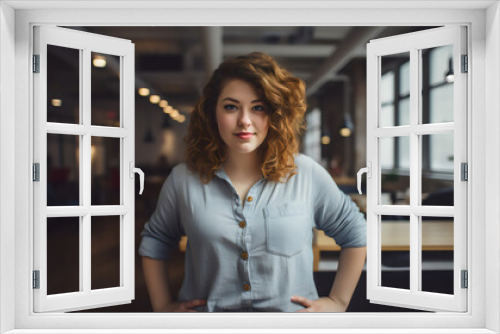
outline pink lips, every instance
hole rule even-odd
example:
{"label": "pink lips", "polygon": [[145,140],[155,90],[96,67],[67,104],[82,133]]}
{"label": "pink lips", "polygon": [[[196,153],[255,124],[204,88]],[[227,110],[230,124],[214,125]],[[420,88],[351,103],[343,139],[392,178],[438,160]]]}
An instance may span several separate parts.
{"label": "pink lips", "polygon": [[241,139],[248,139],[252,138],[254,134],[253,133],[249,133],[243,132],[241,133],[237,133],[236,136]]}

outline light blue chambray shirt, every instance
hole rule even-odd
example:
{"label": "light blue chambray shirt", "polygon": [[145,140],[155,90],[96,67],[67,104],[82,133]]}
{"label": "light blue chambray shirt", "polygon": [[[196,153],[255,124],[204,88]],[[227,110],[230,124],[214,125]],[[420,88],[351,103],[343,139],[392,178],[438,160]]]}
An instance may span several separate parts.
{"label": "light blue chambray shirt", "polygon": [[313,227],[322,230],[342,247],[358,247],[366,245],[366,220],[352,200],[339,189],[327,171],[310,157],[299,153],[295,158],[298,174],[291,177],[287,183],[273,182],[263,178],[254,184],[248,192],[244,206],[223,167],[219,169],[211,182],[204,184],[197,174],[191,173],[183,162],[174,168],[162,187],[156,210],[145,225],[139,250],[140,255],[156,259],[168,259],[183,234],[188,236],[185,265],[185,275],[178,300],[207,299],[207,305],[194,308],[199,311],[229,311],[238,312],[253,311],[292,312],[305,307],[290,300],[293,294],[316,300],[318,296],[313,277],[313,254],[312,249]]}

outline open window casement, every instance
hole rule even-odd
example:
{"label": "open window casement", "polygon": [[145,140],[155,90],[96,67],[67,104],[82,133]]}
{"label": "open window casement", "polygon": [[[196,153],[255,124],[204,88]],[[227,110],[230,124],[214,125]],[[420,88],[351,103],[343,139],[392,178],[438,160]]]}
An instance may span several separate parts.
{"label": "open window casement", "polygon": [[[466,27],[451,26],[369,41],[367,48],[367,222],[368,226],[367,267],[367,298],[374,303],[432,311],[466,311],[467,256],[467,184],[466,180],[467,148],[466,114],[467,108],[467,64]],[[440,250],[452,251],[453,277],[449,282],[452,293],[437,293],[433,286],[439,282],[425,281],[424,262],[429,250]],[[384,285],[382,253],[388,250],[406,250],[409,255],[409,276],[406,288]],[[386,180],[383,176],[397,170],[395,174],[404,175],[404,169],[409,177],[409,204],[389,204],[383,200],[382,185]],[[453,204],[433,205],[424,201],[427,190],[422,183],[432,178],[438,181],[452,183]],[[387,248],[387,243],[395,234],[400,247]],[[400,64],[398,71],[389,73],[385,64]],[[430,59],[438,57],[445,66],[436,66]],[[441,244],[432,244],[438,236]],[[445,239],[449,246],[441,245]],[[431,176],[428,170],[435,171]],[[388,228],[390,220],[393,227]]]}
{"label": "open window casement", "polygon": [[[134,166],[134,44],[126,40],[57,27],[37,26],[34,30],[33,78],[34,86],[34,209],[34,250],[33,287],[35,312],[62,312],[87,309],[131,302],[134,297],[134,174],[137,170]],[[94,287],[91,270],[97,270],[92,263],[93,238],[102,240],[102,227],[111,221],[119,244],[115,253],[117,263],[116,284],[104,288]],[[75,281],[72,289],[62,291],[48,281],[56,277],[50,273],[52,264],[65,256],[70,259],[66,276],[58,279]],[[97,187],[99,183],[112,184],[113,191],[97,200],[95,194],[101,192]],[[54,250],[50,243],[55,238],[65,238],[67,248]],[[97,103],[112,94],[116,105],[96,108]],[[92,83],[97,87],[96,80],[107,80],[102,91],[92,90]],[[103,68],[112,74],[112,79],[104,79],[99,71]],[[64,198],[60,198],[61,183],[66,190]],[[80,273],[73,277],[72,272]]]}

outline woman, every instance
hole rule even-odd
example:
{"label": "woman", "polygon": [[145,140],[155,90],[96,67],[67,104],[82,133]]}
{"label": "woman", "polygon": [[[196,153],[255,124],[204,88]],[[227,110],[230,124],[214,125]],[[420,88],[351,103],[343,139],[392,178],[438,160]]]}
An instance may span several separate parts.
{"label": "woman", "polygon": [[[306,110],[304,83],[279,66],[271,57],[262,53],[252,53],[246,56],[228,59],[214,72],[192,114],[187,137],[187,162],[176,166],[163,185],[156,210],[145,226],[139,252],[143,257],[144,272],[153,310],[162,312],[181,311],[263,311],[342,312],[346,310],[362,270],[366,253],[366,221],[349,197],[343,194],[323,167],[310,158],[298,153],[298,137],[305,127],[303,117]],[[313,279],[313,258],[312,249],[313,227],[321,228],[342,247],[337,275],[328,297],[319,298]],[[185,274],[178,301],[171,300],[167,279],[166,260],[183,235],[187,235]]]}

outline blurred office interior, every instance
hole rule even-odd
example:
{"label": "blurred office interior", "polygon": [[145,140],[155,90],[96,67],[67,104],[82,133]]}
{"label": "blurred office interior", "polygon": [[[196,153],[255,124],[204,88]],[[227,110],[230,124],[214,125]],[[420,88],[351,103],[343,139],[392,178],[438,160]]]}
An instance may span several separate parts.
{"label": "blurred office interior", "polygon": [[[85,312],[151,312],[142,271],[141,260],[137,253],[143,227],[155,208],[161,186],[173,167],[183,161],[185,147],[184,138],[194,104],[212,71],[226,58],[260,51],[269,54],[293,74],[305,81],[307,89],[307,131],[301,139],[300,152],[312,157],[324,166],[341,189],[366,213],[366,185],[363,180],[363,195],[358,194],[356,186],[356,172],[367,165],[366,44],[371,40],[432,28],[428,27],[303,26],[149,27],[93,27],[67,27],[67,28],[131,40],[135,45],[135,164],[146,174],[144,194],[138,195],[139,184],[136,180],[135,213],[136,291],[133,303],[90,310]],[[80,124],[79,51],[55,46],[48,46],[48,60],[47,122]],[[48,294],[79,291],[79,218],[48,218]],[[79,205],[80,188],[79,136],[47,134],[47,206]],[[422,123],[453,122],[453,72],[451,47],[441,47],[422,51]],[[423,135],[421,158],[422,205],[453,205],[453,135]],[[92,125],[120,127],[120,57],[92,52],[91,113]],[[409,53],[381,57],[380,123],[382,127],[409,125]],[[120,216],[92,217],[92,290],[120,285]],[[409,205],[410,187],[410,142],[408,137],[388,137],[380,140],[381,188],[381,205]],[[92,205],[120,205],[120,138],[93,137],[91,144],[91,191]],[[447,247],[423,249],[423,290],[453,294],[453,245]],[[382,286],[409,289],[409,247],[401,246],[382,250]],[[339,252],[319,233],[316,238],[317,244],[315,278],[320,295],[328,294],[336,269]],[[374,312],[415,311],[406,309],[372,304],[366,300],[366,271],[362,275],[348,312]],[[398,238],[397,242],[409,244],[408,216],[382,216],[381,220],[387,223],[381,239]],[[170,262],[170,277],[174,297],[183,279],[184,249],[182,243]],[[434,226],[454,223],[449,218],[427,217],[422,222],[422,228],[429,228],[428,234],[435,234]]]}

